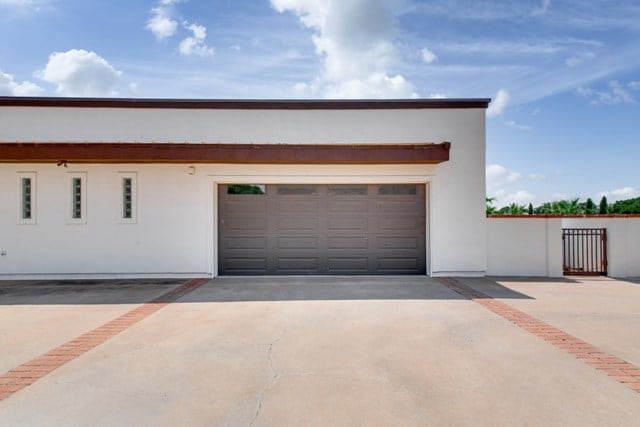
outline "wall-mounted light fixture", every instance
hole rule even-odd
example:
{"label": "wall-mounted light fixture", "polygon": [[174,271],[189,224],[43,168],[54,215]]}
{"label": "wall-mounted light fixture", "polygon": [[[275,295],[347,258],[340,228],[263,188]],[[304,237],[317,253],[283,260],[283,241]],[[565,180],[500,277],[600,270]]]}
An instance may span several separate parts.
{"label": "wall-mounted light fixture", "polygon": [[58,167],[63,166],[65,168],[67,168],[68,167],[67,162],[67,160],[60,160],[57,164]]}
{"label": "wall-mounted light fixture", "polygon": [[190,175],[195,175],[196,171],[196,170],[195,166],[189,166],[187,171],[188,171],[189,176]]}

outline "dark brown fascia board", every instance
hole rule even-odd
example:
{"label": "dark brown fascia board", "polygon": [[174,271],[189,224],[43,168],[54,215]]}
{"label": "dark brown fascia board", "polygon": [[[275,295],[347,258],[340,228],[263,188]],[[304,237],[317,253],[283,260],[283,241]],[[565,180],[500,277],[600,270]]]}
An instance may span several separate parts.
{"label": "dark brown fascia board", "polygon": [[251,110],[351,110],[374,109],[468,109],[472,108],[486,109],[492,99],[487,98],[451,99],[399,99],[377,100],[247,100],[174,99],[106,98],[27,97],[0,97],[0,107],[57,107],[80,108],[120,108],[143,109],[228,109]]}
{"label": "dark brown fascia board", "polygon": [[390,144],[264,144],[142,143],[0,143],[0,163],[196,163],[278,164],[436,164],[449,160],[450,143]]}

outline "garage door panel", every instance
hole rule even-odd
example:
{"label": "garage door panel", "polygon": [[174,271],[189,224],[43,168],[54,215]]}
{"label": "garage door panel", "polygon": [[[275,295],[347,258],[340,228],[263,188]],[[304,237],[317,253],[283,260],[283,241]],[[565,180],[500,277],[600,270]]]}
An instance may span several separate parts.
{"label": "garage door panel", "polygon": [[318,237],[292,236],[290,237],[281,237],[277,238],[277,249],[292,249],[296,250],[309,249],[318,249]]}
{"label": "garage door panel", "polygon": [[266,249],[267,245],[267,241],[266,237],[262,236],[258,237],[246,236],[228,236],[224,241],[224,247],[231,250],[236,249],[242,250],[255,249]]}
{"label": "garage door panel", "polygon": [[225,204],[225,212],[229,214],[242,214],[246,215],[248,213],[257,214],[266,213],[268,208],[267,201],[264,197],[254,197],[246,195],[238,195],[236,196],[229,196]]}
{"label": "garage door panel", "polygon": [[387,270],[400,271],[415,271],[419,270],[421,261],[419,258],[405,258],[381,257],[378,261],[378,266],[381,271]]}
{"label": "garage door panel", "polygon": [[284,201],[278,201],[277,206],[279,213],[311,213],[315,214],[318,208],[318,202],[315,200],[288,200]]}
{"label": "garage door panel", "polygon": [[412,200],[408,201],[387,201],[379,203],[379,211],[383,213],[391,213],[404,215],[409,214],[419,214],[424,210],[424,206],[417,200]]}
{"label": "garage door panel", "polygon": [[367,249],[369,246],[369,242],[368,238],[361,236],[355,236],[353,237],[345,236],[336,237],[331,235],[328,239],[328,249]]}
{"label": "garage door panel", "polygon": [[347,230],[367,230],[368,222],[368,218],[365,216],[359,216],[355,217],[334,217],[328,219],[328,231]]}
{"label": "garage door panel", "polygon": [[300,257],[284,258],[277,258],[277,269],[282,272],[291,271],[314,271],[318,269],[318,259],[315,257]]}
{"label": "garage door panel", "polygon": [[302,231],[317,231],[318,227],[318,223],[317,218],[311,217],[288,217],[284,218],[281,218],[278,220],[277,231],[287,231],[291,230]]}
{"label": "garage door panel", "polygon": [[350,258],[346,257],[338,257],[336,258],[328,258],[328,266],[330,271],[334,272],[356,271],[365,273],[369,271],[368,262],[368,257],[354,257]]}
{"label": "garage door panel", "polygon": [[425,244],[424,237],[423,235],[421,240],[418,236],[408,236],[404,237],[394,236],[384,236],[382,237],[378,237],[377,244],[378,242],[378,248],[382,250],[385,249],[403,249],[418,250],[420,246]]}
{"label": "garage door panel", "polygon": [[422,223],[423,219],[415,216],[381,216],[379,220],[378,226],[380,231],[407,231],[412,232],[421,231],[424,224]]}
{"label": "garage door panel", "polygon": [[256,258],[246,257],[240,258],[228,257],[225,261],[226,266],[227,270],[232,271],[246,271],[250,270],[255,271],[266,271],[267,267],[267,261],[266,257],[254,257]]}
{"label": "garage door panel", "polygon": [[360,214],[367,212],[368,205],[368,201],[366,200],[329,200],[328,207],[329,213],[350,213]]}
{"label": "garage door panel", "polygon": [[236,216],[228,216],[223,219],[226,230],[238,230],[243,232],[247,230],[267,230],[267,216],[259,216],[253,215],[249,216],[245,215],[238,215]]}

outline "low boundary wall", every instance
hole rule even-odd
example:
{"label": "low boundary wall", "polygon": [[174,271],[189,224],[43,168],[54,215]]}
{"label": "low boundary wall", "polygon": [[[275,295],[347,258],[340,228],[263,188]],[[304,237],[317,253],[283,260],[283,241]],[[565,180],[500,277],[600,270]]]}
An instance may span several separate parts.
{"label": "low boundary wall", "polygon": [[487,217],[487,275],[506,276],[537,276],[558,277],[562,276],[562,228],[607,228],[608,275],[617,278],[640,277],[640,215],[620,215],[565,217],[557,216],[515,216],[503,215]]}

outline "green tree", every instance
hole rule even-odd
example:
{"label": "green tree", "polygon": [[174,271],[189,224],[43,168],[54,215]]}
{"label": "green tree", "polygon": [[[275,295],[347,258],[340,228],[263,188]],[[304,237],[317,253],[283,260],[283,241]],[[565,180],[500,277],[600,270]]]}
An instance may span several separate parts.
{"label": "green tree", "polygon": [[529,215],[533,215],[534,213],[534,209],[532,203],[529,203],[528,208],[528,213]]}
{"label": "green tree", "polygon": [[509,215],[524,215],[527,210],[525,206],[523,205],[519,205],[515,203],[511,203],[507,208],[506,213]]}
{"label": "green tree", "polygon": [[588,198],[585,204],[585,214],[588,215],[592,215],[596,213],[595,205],[591,198]]}
{"label": "green tree", "polygon": [[551,204],[552,210],[552,214],[563,215],[575,215],[582,214],[582,207],[579,202],[579,198],[568,200],[562,200],[556,201]]}
{"label": "green tree", "polygon": [[486,197],[486,215],[491,215],[496,214],[498,213],[498,209],[494,206],[495,201],[495,197]]}
{"label": "green tree", "polygon": [[610,209],[611,213],[622,214],[636,214],[640,213],[640,197],[636,198],[616,201]]}
{"label": "green tree", "polygon": [[545,203],[536,209],[536,213],[541,214],[550,215],[548,214],[553,214],[553,208],[551,203],[549,202],[545,202]]}
{"label": "green tree", "polygon": [[606,196],[603,196],[600,202],[599,207],[599,214],[603,215],[608,213],[608,205]]}

